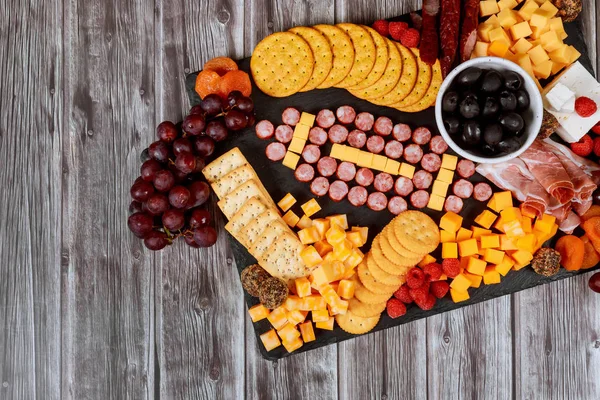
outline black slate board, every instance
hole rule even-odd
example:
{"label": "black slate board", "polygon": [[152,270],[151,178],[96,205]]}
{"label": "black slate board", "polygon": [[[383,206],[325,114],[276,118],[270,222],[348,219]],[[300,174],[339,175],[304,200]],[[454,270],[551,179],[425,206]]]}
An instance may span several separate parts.
{"label": "black slate board", "polygon": [[[387,116],[395,123],[407,123],[413,128],[426,125],[436,135],[434,107],[418,113],[404,113],[394,109],[375,105],[355,97],[345,90],[333,88],[300,93],[284,98],[273,98],[262,93],[253,83],[252,98],[254,102],[257,121],[266,119],[276,124],[281,124],[281,112],[287,107],[294,107],[300,110],[316,114],[320,110],[326,108],[334,110],[341,105],[350,105],[360,112],[371,112],[375,117]],[[219,155],[238,146],[255,170],[276,203],[289,191],[298,201],[291,210],[302,216],[300,205],[314,197],[311,193],[308,184],[297,182],[292,171],[278,162],[270,162],[263,153],[269,142],[256,137],[253,127],[232,135],[217,147]],[[545,277],[537,274],[529,267],[516,272],[509,272],[498,285],[485,285],[469,291],[470,299],[456,304],[448,297],[437,301],[435,307],[429,311],[424,311],[415,306],[409,306],[406,316],[391,320],[384,311],[378,324],[371,332],[377,331],[516,292],[590,271],[600,266],[581,272],[569,272],[563,269],[555,276]],[[376,212],[365,207],[354,207],[346,199],[338,204],[324,197],[317,200],[323,209],[310,218],[317,218],[335,214],[348,214],[349,225],[369,226],[369,239],[363,249],[369,249],[372,240],[393,217],[388,211]],[[292,355],[349,339],[357,336],[345,332],[336,325],[333,331],[315,329],[316,340],[305,344]],[[582,55],[579,60],[593,75],[593,71],[579,23],[575,22],[565,24],[565,29],[569,36],[564,42],[575,46]],[[269,360],[276,360],[290,355],[282,346],[267,353],[258,336],[272,329],[267,319],[254,323],[257,345],[263,357]],[[257,262],[238,241],[228,234],[238,270],[241,274],[242,268]],[[485,204],[472,199],[467,199],[461,214],[464,218],[463,227],[474,225],[473,219],[486,208]],[[197,72],[186,76],[186,86],[191,106],[198,104],[201,100],[194,90]],[[421,210],[431,216],[436,222],[444,214],[426,208]],[[250,57],[239,61],[239,69],[249,72]],[[244,293],[248,307],[258,304],[259,300]],[[477,174],[470,179],[474,182],[485,181],[483,177]],[[391,20],[410,20],[407,14]],[[322,150],[322,154],[329,154],[329,148],[328,144]],[[433,253],[440,259],[440,248]]]}

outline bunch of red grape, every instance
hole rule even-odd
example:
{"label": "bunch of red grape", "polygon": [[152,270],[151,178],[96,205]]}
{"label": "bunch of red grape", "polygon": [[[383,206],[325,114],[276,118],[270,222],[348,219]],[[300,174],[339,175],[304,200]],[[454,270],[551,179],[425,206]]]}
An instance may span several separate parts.
{"label": "bunch of red grape", "polygon": [[182,237],[188,245],[196,248],[213,246],[217,239],[217,233],[211,224],[211,215],[203,206],[210,197],[210,186],[204,181],[201,171],[206,166],[206,159],[214,153],[215,143],[227,138],[229,131],[237,131],[254,124],[255,118],[253,112],[254,106],[252,100],[237,91],[232,91],[224,102],[218,95],[207,95],[200,105],[194,106],[180,127],[169,121],[162,122],[157,128],[158,141],[154,142],[142,152],[141,159],[142,163],[140,175],[129,190],[133,200],[130,205],[129,228],[136,236],[144,240],[145,246],[151,250],[160,250],[169,245],[178,237]]}

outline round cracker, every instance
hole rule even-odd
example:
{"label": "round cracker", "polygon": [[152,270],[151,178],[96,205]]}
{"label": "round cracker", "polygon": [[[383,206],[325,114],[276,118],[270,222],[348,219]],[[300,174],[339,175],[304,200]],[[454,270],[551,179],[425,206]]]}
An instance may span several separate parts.
{"label": "round cracker", "polygon": [[390,286],[395,285],[402,285],[405,281],[404,277],[401,275],[390,274],[385,271],[379,266],[373,256],[370,253],[367,257],[367,267],[369,271],[377,281]]}
{"label": "round cracker", "polygon": [[333,54],[327,38],[319,31],[310,27],[299,26],[291,29],[289,31],[302,37],[309,45],[313,54],[314,60],[314,65],[313,72],[308,82],[300,91],[303,92],[315,89],[319,85],[326,79],[332,68],[333,62]]}
{"label": "round cracker", "polygon": [[396,265],[400,266],[409,267],[416,265],[420,261],[422,257],[411,258],[398,253],[393,247],[389,241],[388,236],[382,235],[380,239],[380,246],[383,253],[386,258],[391,261]]}
{"label": "round cracker", "polygon": [[385,71],[388,61],[388,55],[389,53],[387,44],[383,37],[376,31],[372,28],[367,26],[361,26],[370,33],[374,41],[376,48],[376,58],[372,69],[364,80],[348,89],[358,90],[366,88],[372,85],[381,78]]}
{"label": "round cracker", "polygon": [[392,91],[380,98],[371,100],[374,104],[381,105],[387,105],[396,103],[401,101],[408,96],[415,86],[418,74],[417,67],[417,61],[415,55],[407,48],[401,44],[396,42],[396,44],[401,54],[403,64],[402,65],[402,73],[398,82]]}
{"label": "round cracker", "polygon": [[402,257],[412,260],[417,259],[420,261],[424,256],[426,254],[418,254],[411,250],[406,248],[400,241],[396,235],[393,224],[389,224],[384,231],[389,243],[392,247],[395,252]]}
{"label": "round cracker", "polygon": [[416,82],[411,92],[401,101],[392,104],[391,107],[406,107],[416,103],[423,98],[430,84],[432,77],[432,70],[431,66],[423,62],[420,58],[418,49],[410,49],[416,56],[418,67],[418,74]]}
{"label": "round cracker", "polygon": [[384,38],[388,46],[388,60],[385,71],[381,78],[372,85],[366,88],[358,90],[348,89],[348,91],[356,97],[363,99],[367,99],[378,98],[390,92],[395,86],[400,78],[402,70],[402,60],[400,52],[393,42],[386,38]]}
{"label": "round cracker", "polygon": [[439,60],[437,60],[432,67],[433,73],[430,85],[427,91],[422,99],[418,102],[412,105],[402,108],[403,107],[396,108],[399,110],[405,112],[419,112],[424,110],[435,105],[436,99],[438,92],[443,80]]}
{"label": "round cracker", "polygon": [[350,71],[346,77],[334,86],[343,88],[355,85],[363,81],[368,76],[374,65],[376,58],[376,50],[375,43],[370,33],[361,26],[349,23],[341,23],[335,25],[345,31],[351,38],[354,48],[354,62]]}
{"label": "round cracker", "polygon": [[386,309],[387,301],[381,302],[382,303],[370,304],[364,303],[354,297],[349,300],[348,310],[353,314],[360,317],[367,318],[377,316],[379,315]]}
{"label": "round cracker", "polygon": [[372,245],[371,249],[371,253],[373,256],[379,267],[389,274],[398,275],[402,275],[406,274],[408,270],[413,266],[411,265],[404,266],[396,264],[387,258],[386,258],[380,247],[379,243],[377,243]]}
{"label": "round cracker", "polygon": [[360,317],[348,311],[344,314],[339,314],[335,316],[335,319],[340,328],[346,332],[353,334],[363,334],[368,332],[376,326],[380,319],[380,315],[375,316],[367,318]]}
{"label": "round cracker", "polygon": [[439,230],[436,224],[428,215],[418,211],[409,210],[400,214],[392,221],[395,235],[398,239],[406,248],[426,254],[435,250],[439,244],[440,238]]}
{"label": "round cracker", "polygon": [[369,304],[378,304],[382,302],[386,302],[390,298],[390,294],[377,294],[370,291],[362,285],[356,273],[351,279],[354,284],[354,296],[359,300],[364,303]]}
{"label": "round cracker", "polygon": [[255,48],[251,59],[250,66],[253,78],[258,88],[266,94],[273,97],[284,97],[292,95],[304,87],[311,77],[314,65],[314,59],[313,54],[307,42],[299,36],[290,32],[279,32],[270,35],[263,39]]}
{"label": "round cracker", "polygon": [[357,268],[359,279],[365,288],[374,293],[381,294],[386,294],[391,296],[401,285],[390,286],[382,283],[376,280],[370,272],[367,267],[364,260]]}
{"label": "round cracker", "polygon": [[325,36],[330,46],[333,56],[333,61],[331,70],[325,79],[317,88],[321,89],[331,87],[337,84],[345,78],[352,68],[354,60],[354,47],[351,39],[349,35],[341,29],[335,26],[323,24],[312,26]]}

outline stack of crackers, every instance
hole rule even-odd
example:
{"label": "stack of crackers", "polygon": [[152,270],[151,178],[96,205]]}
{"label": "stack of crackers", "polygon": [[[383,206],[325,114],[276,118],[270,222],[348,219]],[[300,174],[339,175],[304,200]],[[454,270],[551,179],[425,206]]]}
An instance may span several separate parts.
{"label": "stack of crackers", "polygon": [[258,177],[255,171],[237,147],[218,158],[205,167],[202,172],[219,198],[218,206],[229,220],[225,227],[228,232],[247,248],[249,252],[267,272],[274,276],[285,280],[303,277],[310,273],[299,254],[304,247],[296,235],[282,219],[275,204]]}
{"label": "stack of crackers", "polygon": [[344,88],[357,97],[378,105],[384,105],[406,112],[418,112],[434,105],[436,97],[443,79],[439,61],[430,66],[421,61],[418,49],[411,49],[382,36],[370,27],[348,23],[342,23],[335,25],[318,25],[311,27],[296,27],[286,32],[279,32],[268,36],[259,43],[254,50],[250,65],[253,78],[260,90],[273,97],[285,97],[300,92],[333,87]]}
{"label": "stack of crackers", "polygon": [[435,222],[427,215],[418,211],[405,211],[393,219],[376,237],[373,241],[371,249],[363,261],[358,267],[357,273],[353,278],[355,288],[354,298],[350,299],[347,312],[343,315],[336,315],[336,322],[344,331],[354,334],[360,334],[368,332],[376,326],[386,306],[388,300],[405,281],[405,277],[408,270],[418,264],[424,256],[435,250],[439,244],[439,230]]}

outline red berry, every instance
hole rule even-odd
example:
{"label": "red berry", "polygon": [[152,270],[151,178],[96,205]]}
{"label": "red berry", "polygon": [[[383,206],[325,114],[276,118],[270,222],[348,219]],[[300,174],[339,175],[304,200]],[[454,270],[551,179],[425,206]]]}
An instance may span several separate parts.
{"label": "red berry", "polygon": [[425,281],[425,275],[422,270],[416,267],[415,267],[410,270],[409,271],[407,275],[407,284],[409,288],[413,289],[421,287]]}
{"label": "red berry", "polygon": [[408,29],[408,24],[405,22],[390,22],[389,25],[389,33],[393,40],[400,41],[403,33]]}
{"label": "red berry", "polygon": [[438,263],[431,263],[426,265],[422,268],[425,275],[429,277],[429,281],[434,281],[438,280],[441,276],[443,272],[442,270],[442,266]]}
{"label": "red berry", "polygon": [[590,136],[586,134],[579,141],[575,143],[571,143],[571,150],[575,153],[580,156],[585,157],[591,154],[594,148],[594,143]]}
{"label": "red berry", "polygon": [[592,131],[596,134],[600,135],[600,122],[598,123],[592,127]]}
{"label": "red berry", "polygon": [[595,137],[593,141],[593,153],[598,157],[600,157],[600,137]]}
{"label": "red berry", "polygon": [[429,288],[424,286],[423,287],[415,289],[410,289],[409,292],[410,297],[416,302],[423,301],[429,294]]}
{"label": "red berry", "polygon": [[584,96],[580,96],[575,101],[575,110],[577,114],[584,118],[589,117],[594,114],[597,110],[597,106],[594,100]]}
{"label": "red berry", "polygon": [[436,299],[431,293],[424,298],[420,298],[419,300],[415,300],[415,303],[423,310],[431,310],[434,306],[436,302]]}
{"label": "red berry", "polygon": [[387,37],[389,34],[389,22],[385,20],[378,20],[373,23],[372,28],[378,32],[381,36]]}
{"label": "red berry", "polygon": [[387,312],[390,317],[394,319],[401,316],[406,314],[406,308],[405,304],[400,301],[400,300],[393,298],[389,300],[388,300],[386,308]]}
{"label": "red berry", "polygon": [[588,283],[591,290],[597,293],[600,293],[600,273],[595,273],[595,274],[591,276]]}
{"label": "red berry", "polygon": [[413,28],[409,28],[402,33],[401,40],[400,40],[402,44],[403,45],[409,48],[417,48],[419,44],[420,40],[420,35],[419,31]]}
{"label": "red berry", "polygon": [[459,275],[460,271],[460,262],[459,260],[455,258],[450,258],[452,259],[444,259],[442,262],[442,267],[443,273],[449,277],[453,278]]}
{"label": "red berry", "polygon": [[436,298],[440,299],[444,297],[448,293],[449,289],[449,284],[445,281],[436,281],[431,283],[430,290],[431,294],[433,294]]}
{"label": "red berry", "polygon": [[409,292],[409,287],[406,285],[402,285],[394,294],[393,296],[397,299],[401,301],[406,304],[409,304],[413,302],[413,300]]}

